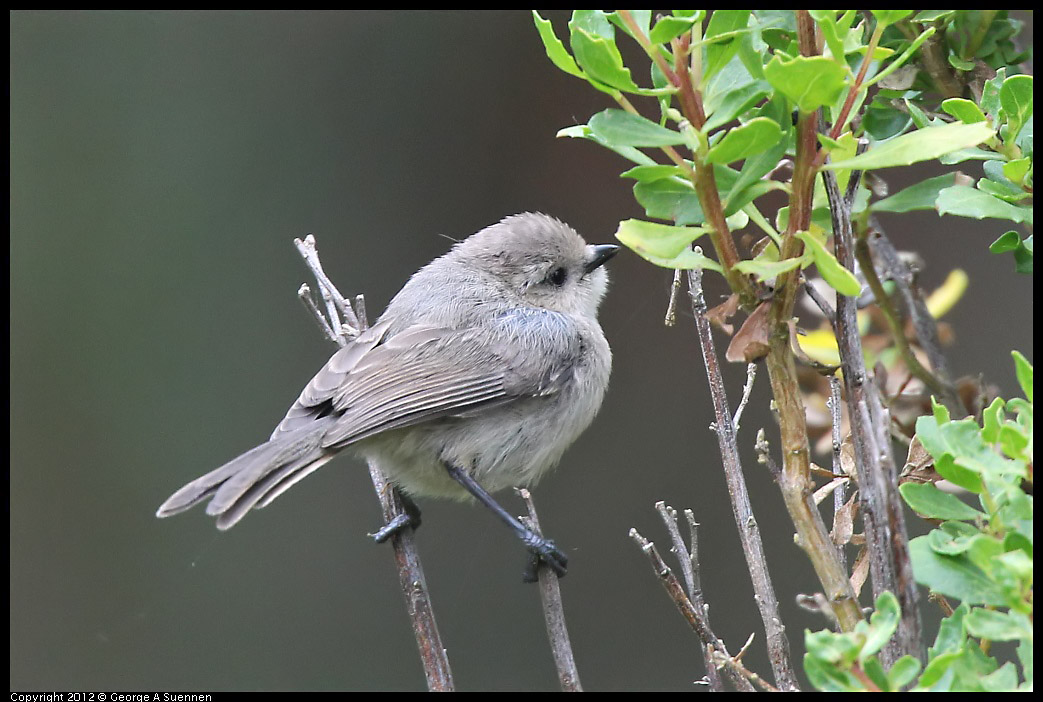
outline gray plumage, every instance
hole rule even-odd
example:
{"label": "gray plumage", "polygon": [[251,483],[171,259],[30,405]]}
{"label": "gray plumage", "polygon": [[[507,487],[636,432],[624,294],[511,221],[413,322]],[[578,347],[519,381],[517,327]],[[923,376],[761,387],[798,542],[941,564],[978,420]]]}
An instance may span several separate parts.
{"label": "gray plumage", "polygon": [[374,326],[334,354],[307,385],[266,442],[180,489],[161,506],[156,516],[167,517],[210,499],[207,509],[222,530],[236,524],[251,508],[264,506],[349,446],[377,463],[394,483],[410,495],[466,498],[470,495],[445,471],[446,462],[463,469],[488,491],[532,483],[558,462],[563,452],[594,419],[608,384],[612,354],[595,315],[608,283],[603,264],[617,247],[588,245],[567,225],[547,215],[528,213],[509,217],[469,237],[413,275]]}

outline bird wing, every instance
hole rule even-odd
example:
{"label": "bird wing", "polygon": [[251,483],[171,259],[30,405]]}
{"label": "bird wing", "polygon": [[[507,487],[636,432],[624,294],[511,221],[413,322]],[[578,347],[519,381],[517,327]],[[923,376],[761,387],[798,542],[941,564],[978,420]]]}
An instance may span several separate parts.
{"label": "bird wing", "polygon": [[[555,393],[570,374],[572,352],[579,347],[579,337],[563,315],[545,310],[505,314],[483,329],[452,330],[428,325],[416,324],[388,337],[388,323],[378,324],[352,344],[337,352],[307,385],[271,438],[332,414],[337,419],[324,434],[323,447],[340,447],[391,429],[409,426],[441,417],[479,414],[487,408],[523,398]],[[566,344],[550,342],[548,335],[565,335]]]}

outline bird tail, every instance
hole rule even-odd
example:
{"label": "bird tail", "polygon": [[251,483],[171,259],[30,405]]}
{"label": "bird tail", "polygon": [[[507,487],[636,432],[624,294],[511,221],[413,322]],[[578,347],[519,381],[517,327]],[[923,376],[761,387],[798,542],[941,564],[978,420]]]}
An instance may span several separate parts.
{"label": "bird tail", "polygon": [[326,422],[320,420],[298,430],[281,435],[243,454],[220,467],[182,487],[163,503],[157,512],[157,517],[165,517],[182,512],[203,501],[210,499],[206,512],[217,517],[217,527],[223,531],[236,524],[253,507],[264,507],[290,487],[330,460],[335,453],[322,447],[322,440],[327,428]]}

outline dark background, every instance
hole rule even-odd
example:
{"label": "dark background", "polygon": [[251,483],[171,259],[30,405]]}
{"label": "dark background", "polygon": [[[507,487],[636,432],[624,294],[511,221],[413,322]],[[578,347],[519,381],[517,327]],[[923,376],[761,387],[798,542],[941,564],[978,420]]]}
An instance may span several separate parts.
{"label": "dark background", "polygon": [[[362,462],[344,456],[226,534],[199,510],[159,522],[154,509],[177,487],[261,441],[330,351],[294,295],[307,275],[291,243],[294,236],[315,233],[327,270],[344,292],[364,291],[374,316],[412,272],[460,238],[519,210],[544,210],[572,224],[591,242],[610,242],[618,220],[644,216],[619,172],[628,164],[589,142],[553,138],[559,128],[584,122],[610,100],[549,64],[527,12],[163,13],[11,13],[11,685],[13,689],[423,689],[424,681],[388,549],[366,538],[381,518]],[[612,384],[600,417],[534,492],[544,528],[568,551],[571,568],[562,586],[581,677],[586,688],[688,690],[703,673],[697,643],[626,533],[634,526],[667,549],[654,501],[693,508],[701,524],[702,581],[716,630],[734,651],[756,630],[747,665],[768,675],[761,628],[725,489],[691,314],[683,308],[677,327],[662,326],[671,275],[624,251],[610,266],[614,282],[601,316],[616,356]],[[438,619],[460,690],[556,690],[536,589],[520,582],[524,551],[480,508],[427,501],[418,538]],[[948,357],[955,375],[983,373],[1009,397],[1017,391],[1009,349],[1032,355],[1031,277],[1014,275],[1012,258],[987,253],[1004,224],[919,213],[887,219],[897,245],[924,254],[928,290],[958,265],[972,276],[968,294],[947,318],[958,338]],[[756,428],[769,425],[767,377],[762,372],[740,434],[748,480],[798,667],[805,627],[822,628],[821,618],[795,608],[794,595],[816,588],[811,567],[795,545],[776,487],[750,454]],[[735,398],[744,374],[739,366],[725,368]],[[892,175],[892,192],[925,174]],[[513,494],[502,495],[513,512],[522,509]],[[566,16],[553,14],[560,35]]]}

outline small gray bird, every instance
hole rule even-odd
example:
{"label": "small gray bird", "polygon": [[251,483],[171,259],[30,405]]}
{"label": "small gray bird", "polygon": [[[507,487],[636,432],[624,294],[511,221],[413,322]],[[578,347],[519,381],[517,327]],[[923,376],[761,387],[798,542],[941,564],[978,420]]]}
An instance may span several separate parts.
{"label": "small gray bird", "polygon": [[263,507],[349,446],[375,462],[404,494],[409,520],[384,527],[375,537],[381,542],[401,527],[419,525],[419,512],[408,496],[477,498],[512,528],[529,549],[561,575],[568,560],[552,542],[533,533],[494,501],[489,493],[511,486],[531,484],[552,467],[598,412],[610,377],[611,352],[596,316],[609,279],[602,265],[619,250],[615,245],[587,245],[571,227],[545,214],[525,213],[507,218],[474,234],[414,274],[375,324],[334,355],[307,385],[267,441],[180,489],[158,508],[157,517],[171,516],[208,499],[207,513],[216,517],[219,530],[233,526],[253,507]]}

